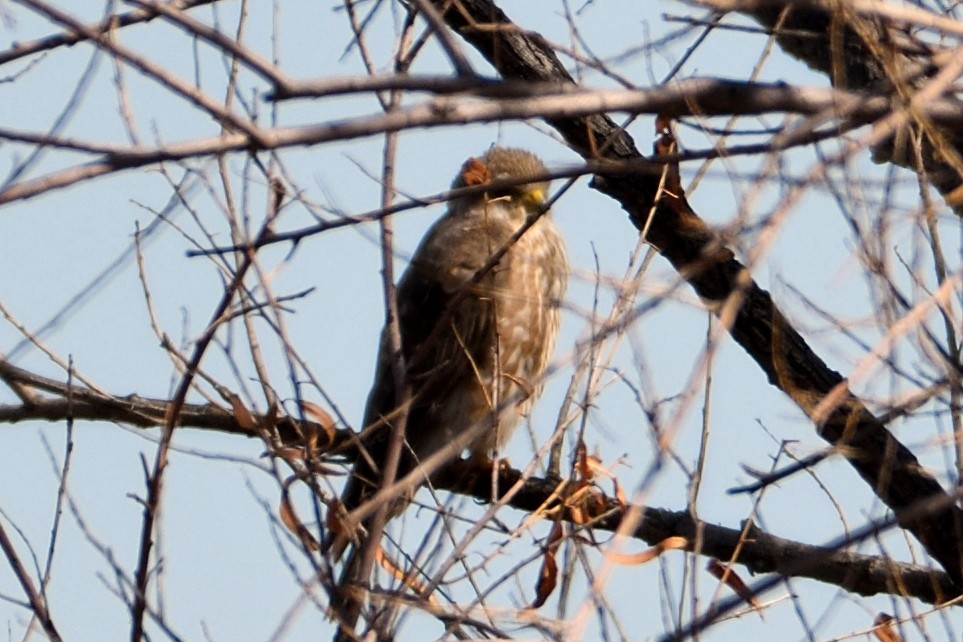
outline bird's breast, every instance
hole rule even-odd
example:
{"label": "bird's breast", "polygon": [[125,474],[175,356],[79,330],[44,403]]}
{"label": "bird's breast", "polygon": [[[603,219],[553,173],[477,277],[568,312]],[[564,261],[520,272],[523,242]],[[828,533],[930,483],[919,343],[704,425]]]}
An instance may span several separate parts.
{"label": "bird's breast", "polygon": [[560,305],[567,283],[568,266],[563,241],[550,220],[542,219],[522,236],[506,255],[493,292],[493,309],[498,337],[493,367],[495,397],[499,398],[499,428],[493,446],[504,445],[517,421],[527,414],[544,385],[544,373],[553,352],[560,319]]}

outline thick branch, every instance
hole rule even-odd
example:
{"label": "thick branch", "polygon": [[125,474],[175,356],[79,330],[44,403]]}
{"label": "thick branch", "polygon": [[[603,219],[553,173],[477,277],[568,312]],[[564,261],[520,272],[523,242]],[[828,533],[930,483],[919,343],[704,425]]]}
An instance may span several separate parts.
{"label": "thick branch", "polygon": [[[637,228],[642,230],[652,216],[647,238],[704,299],[718,303],[717,311],[729,300],[739,303],[730,328],[731,335],[761,367],[773,385],[787,393],[815,423],[820,436],[836,446],[880,498],[901,517],[918,505],[935,506],[927,518],[901,519],[901,525],[910,530],[959,586],[963,584],[963,554],[960,535],[963,514],[935,478],[926,473],[910,450],[898,442],[849,390],[840,374],[830,369],[779,311],[768,293],[753,281],[747,271],[719,241],[683,198],[676,175],[670,195],[658,198],[658,178],[650,175],[607,175],[596,180],[593,186],[620,202]],[[456,3],[435,0],[447,8],[446,19],[468,42],[475,46],[506,79],[574,82],[543,38],[517,27],[490,0],[460,0]],[[602,157],[622,161],[641,158],[631,138],[604,115],[548,120],[583,157],[593,159]]]}
{"label": "thick branch", "polygon": [[[779,538],[754,529],[740,547],[741,529],[732,529],[695,520],[687,513],[655,508],[643,508],[641,524],[631,536],[653,545],[668,537],[681,536],[687,539],[693,552],[728,562],[739,549],[738,563],[754,573],[781,573],[788,576],[803,577],[840,586],[851,592],[866,595],[885,593],[915,597],[925,602],[939,604],[955,594],[953,582],[947,574],[930,568],[898,562],[882,557],[855,554]],[[117,421],[140,427],[161,427],[169,400],[135,396],[109,397],[82,387],[71,389],[72,402],[58,398],[41,399],[28,406],[0,405],[0,422],[7,423],[29,420],[61,421],[66,420]],[[530,477],[524,480],[519,491],[511,497],[509,505],[521,511],[560,511],[561,518],[575,522],[572,511],[560,506],[559,499],[567,496],[557,480]],[[242,425],[231,411],[211,404],[199,405],[187,404],[179,415],[179,426],[208,430],[215,430],[248,437],[260,437],[258,432]],[[472,475],[466,480],[463,463],[457,462],[432,478],[436,487],[490,501],[492,485],[490,475]],[[590,527],[604,531],[616,531],[627,508],[598,492],[591,494],[590,513],[601,516]],[[67,386],[0,362],[3,379],[42,385],[47,390],[57,385],[66,393]],[[349,429],[336,430],[334,443],[328,446],[328,451],[343,453],[350,459],[355,434]],[[282,440],[291,444],[301,443],[295,420],[288,418],[276,422]],[[501,467],[497,488],[510,489],[524,477],[521,471]],[[326,434],[322,426],[310,425],[303,433]],[[254,417],[258,423],[266,423],[265,417]]]}
{"label": "thick branch", "polygon": [[[483,85],[471,95],[442,96],[388,113],[294,127],[253,128],[254,135],[235,133],[171,143],[159,147],[110,145],[88,140],[70,139],[0,128],[0,139],[96,154],[99,159],[28,180],[18,181],[0,192],[0,204],[28,198],[113,173],[154,164],[256,149],[264,150],[356,139],[400,130],[542,117],[565,128],[576,141],[589,145],[585,132],[570,124],[592,121],[597,132],[606,120],[594,115],[603,112],[647,113],[669,115],[752,115],[768,113],[793,113],[824,117],[827,126],[847,128],[857,124],[870,122],[891,112],[890,101],[836,90],[736,82],[714,79],[691,79],[668,86],[643,90],[591,90],[568,84],[560,86],[557,80],[540,84]],[[963,126],[963,112],[954,100],[930,100],[918,110],[936,123]],[[421,91],[432,84],[426,79],[382,78],[370,83],[332,83],[341,91],[373,91],[379,87],[398,87]],[[617,145],[598,158],[639,159]],[[464,85],[463,81],[437,83],[437,93],[444,94]],[[304,85],[306,95],[319,90],[320,85]],[[787,139],[779,143],[782,147],[794,141]]]}
{"label": "thick branch", "polygon": [[[804,577],[839,586],[850,592],[866,596],[882,593],[911,596],[929,603],[939,604],[959,593],[949,575],[931,568],[897,562],[884,557],[864,555],[783,539],[753,528],[745,539],[741,530],[710,524],[693,518],[689,513],[647,507],[641,509],[643,514],[640,525],[631,535],[654,546],[668,537],[681,536],[689,542],[688,550],[727,562],[739,550],[737,561],[753,573],[778,573],[788,577]],[[558,490],[558,481],[529,477],[508,504],[515,508],[528,512],[558,509],[557,501],[549,503],[550,498],[565,497],[567,492]],[[439,487],[471,495],[483,501],[491,499],[492,479],[486,475],[473,475],[468,488],[464,486],[465,477],[463,467],[456,465],[448,468],[433,482]],[[599,493],[593,497],[591,513],[604,516],[591,523],[593,529],[615,532],[629,508]],[[497,487],[503,490],[512,488],[523,477],[519,470],[500,469]],[[571,511],[563,509],[562,518],[573,522]],[[697,541],[700,549],[693,550]]]}
{"label": "thick branch", "polygon": [[[13,423],[35,420],[55,422],[69,419],[95,421],[115,421],[143,428],[163,426],[170,400],[146,398],[135,395],[119,397],[81,386],[74,386],[27,371],[0,359],[0,379],[6,383],[53,394],[53,397],[33,396],[30,401],[21,405],[0,405],[0,423]],[[239,423],[231,410],[212,404],[193,404],[185,403],[179,414],[177,425],[242,435],[249,437],[259,437],[261,433]],[[277,424],[278,436],[285,442],[294,443],[301,439],[293,421],[282,421]],[[354,433],[345,429],[338,432],[338,441],[348,442]]]}
{"label": "thick branch", "polygon": [[938,127],[911,104],[913,97],[926,83],[934,81],[941,67],[950,63],[945,53],[919,47],[923,40],[908,43],[900,52],[900,44],[905,41],[903,28],[892,25],[899,22],[930,27],[940,32],[949,31],[959,36],[963,27],[960,22],[931,13],[921,8],[863,1],[842,3],[811,0],[791,2],[768,0],[698,0],[703,4],[723,10],[734,10],[747,15],[772,32],[781,48],[810,67],[827,75],[836,87],[859,92],[892,95],[912,112],[914,133],[920,134],[922,168],[914,154],[908,152],[907,141],[899,136],[873,146],[873,159],[877,162],[893,163],[915,171],[924,170],[928,181],[935,186],[959,215],[963,216],[963,139],[956,130]]}

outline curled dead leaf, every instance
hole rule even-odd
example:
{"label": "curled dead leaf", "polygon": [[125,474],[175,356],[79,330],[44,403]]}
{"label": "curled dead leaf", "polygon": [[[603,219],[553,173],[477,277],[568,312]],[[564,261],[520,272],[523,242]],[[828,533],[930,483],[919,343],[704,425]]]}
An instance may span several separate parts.
{"label": "curled dead leaf", "polygon": [[277,424],[280,414],[279,404],[276,401],[272,403],[263,417],[261,427],[270,433],[274,433],[277,429]]}
{"label": "curled dead leaf", "polygon": [[[305,452],[303,448],[289,447],[283,447],[275,450],[274,452],[277,456],[289,461],[299,461],[305,458]],[[265,454],[271,454],[268,450]]]}
{"label": "curled dead leaf", "polygon": [[619,504],[620,508],[624,509],[628,506],[628,502],[626,497],[617,479],[613,476],[613,490],[617,503]]}
{"label": "curled dead leaf", "polygon": [[275,217],[280,210],[287,191],[283,181],[277,177],[273,177],[270,182],[273,198],[271,213]]}
{"label": "curled dead leaf", "polygon": [[610,551],[605,553],[606,557],[614,563],[624,565],[633,565],[644,564],[658,557],[666,550],[671,550],[686,549],[688,546],[688,541],[685,537],[677,536],[673,536],[665,539],[653,546],[639,553],[631,554],[619,553]]}
{"label": "curled dead leaf", "polygon": [[325,527],[328,533],[335,535],[341,535],[345,533],[344,519],[342,513],[344,512],[339,498],[332,498],[329,504],[325,517]]}
{"label": "curled dead leaf", "polygon": [[229,401],[232,407],[232,413],[239,426],[246,430],[254,432],[258,430],[258,424],[251,412],[245,407],[238,395],[232,393],[229,397]]}
{"label": "curled dead leaf", "polygon": [[309,401],[301,401],[301,408],[304,415],[316,423],[303,425],[302,429],[305,439],[308,453],[316,453],[319,446],[319,436],[322,431],[326,440],[322,445],[327,447],[334,443],[336,432],[334,419],[329,413],[319,406]]}
{"label": "curled dead leaf", "polygon": [[588,454],[587,448],[584,441],[580,440],[576,446],[575,457],[575,469],[577,481],[584,485],[592,481],[594,475],[590,459],[598,459]]}
{"label": "curled dead leaf", "polygon": [[548,598],[554,590],[557,584],[557,576],[558,570],[554,552],[550,550],[546,550],[543,556],[543,560],[536,586],[536,596],[529,608],[533,609],[537,609],[544,605]]}
{"label": "curled dead leaf", "polygon": [[707,565],[707,570],[715,577],[723,582],[746,602],[756,610],[762,616],[761,605],[748,586],[732,568],[724,566],[716,560],[710,559]]}
{"label": "curled dead leaf", "polygon": [[536,584],[536,597],[528,608],[534,610],[543,606],[556,587],[558,571],[555,553],[563,538],[564,533],[561,522],[556,521],[551,530],[544,549],[542,564]]}
{"label": "curled dead leaf", "polygon": [[569,517],[572,522],[579,525],[585,525],[605,513],[607,509],[606,500],[602,493],[593,487],[586,485],[572,493],[565,501]]}
{"label": "curled dead leaf", "polygon": [[322,463],[315,458],[311,458],[305,448],[293,447],[281,447],[272,451],[268,451],[262,454],[267,455],[271,454],[291,462],[297,462],[305,466],[312,474],[328,476],[341,476],[347,473],[341,468],[328,466]]}
{"label": "curled dead leaf", "polygon": [[880,642],[903,642],[903,638],[894,630],[893,625],[895,619],[891,616],[885,613],[879,613],[874,620],[875,630],[874,628],[873,633]]}
{"label": "curled dead leaf", "polygon": [[290,500],[290,496],[286,487],[282,490],[281,503],[279,509],[279,516],[282,523],[291,533],[295,535],[306,549],[313,551],[321,550],[320,544],[303,524],[298,517],[294,508]]}
{"label": "curled dead leaf", "polygon": [[379,546],[377,550],[375,559],[384,570],[418,595],[425,598],[431,604],[437,604],[437,599],[430,592],[428,587],[419,581],[410,573],[406,572],[391,558],[386,554],[383,548]]}
{"label": "curled dead leaf", "polygon": [[[597,456],[588,454],[587,449],[584,442],[580,441],[576,447],[575,460],[575,466],[576,480],[579,487],[583,488],[601,476],[611,479],[613,483],[613,491],[617,502],[621,508],[627,506],[628,502],[614,472],[609,468],[603,465],[602,460]],[[593,514],[597,516],[605,509],[601,506],[597,506]],[[600,494],[598,499],[604,507],[605,501]],[[623,463],[619,460],[616,465]]]}
{"label": "curled dead leaf", "polygon": [[608,478],[615,478],[615,474],[603,465],[601,458],[595,455],[586,455],[586,465],[592,478],[593,479],[601,475]]}

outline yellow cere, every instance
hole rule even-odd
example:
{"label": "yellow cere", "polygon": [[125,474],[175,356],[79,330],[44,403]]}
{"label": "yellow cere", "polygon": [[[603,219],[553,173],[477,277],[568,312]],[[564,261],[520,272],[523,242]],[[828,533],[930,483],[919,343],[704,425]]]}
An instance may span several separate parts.
{"label": "yellow cere", "polygon": [[527,203],[533,205],[540,205],[544,203],[545,196],[543,192],[540,188],[535,188],[526,192],[524,198]]}

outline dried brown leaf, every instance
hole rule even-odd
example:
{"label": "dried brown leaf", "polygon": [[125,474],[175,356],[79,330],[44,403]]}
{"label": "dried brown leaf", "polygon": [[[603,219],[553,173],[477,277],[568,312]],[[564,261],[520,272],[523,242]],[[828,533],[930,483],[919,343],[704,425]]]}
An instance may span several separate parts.
{"label": "dried brown leaf", "polygon": [[279,212],[284,198],[286,194],[286,189],[283,181],[277,177],[273,177],[270,182],[272,193],[274,198],[271,211],[272,215],[276,216],[277,212]]}
{"label": "dried brown leaf", "polygon": [[376,552],[376,560],[382,568],[386,570],[391,576],[402,583],[418,595],[425,598],[431,604],[437,604],[436,598],[429,592],[429,588],[414,577],[409,573],[405,572],[396,562],[385,553],[383,548],[379,546]]}
{"label": "dried brown leaf", "polygon": [[715,577],[723,582],[746,602],[759,612],[761,618],[762,616],[761,605],[748,586],[734,570],[730,567],[726,567],[716,560],[712,559],[707,563],[707,570]]}
{"label": "dried brown leaf", "polygon": [[279,514],[280,520],[289,531],[295,535],[308,550],[316,551],[320,549],[320,544],[298,518],[293,506],[290,501],[290,497],[286,487],[282,492]]}
{"label": "dried brown leaf", "polygon": [[277,456],[289,461],[300,461],[304,459],[306,455],[305,449],[293,447],[283,447],[275,450],[274,452]]}
{"label": "dried brown leaf", "polygon": [[258,424],[251,412],[245,407],[238,395],[232,393],[229,397],[229,401],[231,405],[234,418],[241,427],[252,432],[258,430]]}
{"label": "dried brown leaf", "polygon": [[575,491],[566,499],[565,504],[567,506],[570,520],[575,524],[584,525],[606,512],[607,504],[604,495],[594,487],[586,485]]}
{"label": "dried brown leaf", "polygon": [[569,508],[569,516],[572,522],[577,525],[584,525],[590,520],[586,514],[579,505],[574,505]]}
{"label": "dried brown leaf", "polygon": [[628,554],[613,552],[606,552],[606,557],[613,562],[622,565],[635,565],[647,563],[661,555],[664,551],[668,550],[685,549],[688,545],[688,540],[680,536],[673,536],[663,540],[655,545],[639,553],[632,554]]}
{"label": "dried brown leaf", "polygon": [[640,565],[648,562],[658,557],[663,552],[656,547],[651,547],[639,553],[629,554],[614,552],[606,552],[606,557],[614,563],[622,565]]}
{"label": "dried brown leaf", "polygon": [[270,433],[274,433],[277,428],[277,424],[280,414],[279,406],[276,402],[272,402],[266,413],[262,418],[261,427]]}
{"label": "dried brown leaf", "polygon": [[555,553],[563,538],[563,530],[560,522],[555,522],[549,535],[543,555],[543,559],[536,585],[536,596],[529,608],[536,609],[543,606],[556,587],[558,571]]}
{"label": "dried brown leaf", "polygon": [[328,532],[337,535],[344,534],[345,531],[342,507],[340,500],[336,498],[332,498],[329,504],[325,517],[325,527]]}
{"label": "dried brown leaf", "polygon": [[875,628],[872,633],[882,642],[903,642],[903,638],[894,630],[893,626],[894,618],[886,613],[879,613],[874,620]]}
{"label": "dried brown leaf", "polygon": [[593,471],[589,463],[590,455],[588,455],[587,448],[581,439],[576,446],[575,459],[575,468],[577,475],[576,479],[583,485],[589,483],[594,477]]}
{"label": "dried brown leaf", "polygon": [[601,459],[595,455],[586,455],[586,465],[593,479],[600,475],[610,478],[615,478],[615,474],[603,465]]}
{"label": "dried brown leaf", "polygon": [[613,490],[615,497],[616,501],[622,509],[626,508],[628,505],[628,501],[617,479],[613,475]]}
{"label": "dried brown leaf", "polygon": [[326,447],[334,443],[336,433],[335,422],[333,418],[329,413],[319,406],[309,401],[301,401],[301,408],[304,415],[313,420],[316,425],[310,424],[302,427],[307,444],[309,454],[317,451],[319,433],[318,435],[317,426],[321,428],[326,438],[324,445]]}

